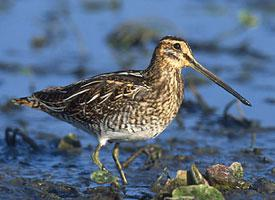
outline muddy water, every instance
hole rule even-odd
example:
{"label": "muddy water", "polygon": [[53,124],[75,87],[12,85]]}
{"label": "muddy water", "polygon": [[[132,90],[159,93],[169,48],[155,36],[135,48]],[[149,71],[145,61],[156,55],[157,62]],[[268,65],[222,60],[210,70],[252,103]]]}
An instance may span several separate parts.
{"label": "muddy water", "polygon": [[[217,72],[219,76],[252,102],[253,108],[233,106],[228,112],[237,117],[241,115],[256,125],[224,124],[223,109],[233,98],[221,89],[209,82],[196,88],[209,107],[215,108],[215,112],[210,114],[203,111],[201,107],[188,105],[182,108],[179,118],[172,123],[167,130],[155,140],[142,143],[122,145],[121,160],[124,160],[140,147],[150,143],[159,144],[165,151],[163,158],[148,169],[144,166],[146,156],[139,157],[126,171],[129,181],[124,198],[134,199],[141,198],[151,198],[153,194],[150,190],[150,186],[166,166],[172,175],[179,169],[185,169],[195,162],[202,171],[210,165],[218,163],[229,164],[238,160],[244,165],[245,178],[252,183],[262,176],[274,182],[274,159],[275,123],[274,119],[275,107],[274,101],[275,87],[274,52],[275,32],[275,4],[268,0],[264,6],[260,1],[243,1],[243,3],[219,1],[207,1],[200,3],[185,1],[162,2],[156,1],[83,1],[10,1],[0,2],[0,121],[0,149],[0,196],[4,197],[9,192],[9,198],[14,198],[19,192],[24,198],[33,191],[44,191],[35,184],[27,182],[37,180],[70,185],[74,189],[62,188],[56,196],[67,198],[89,196],[88,188],[98,186],[90,181],[89,174],[97,168],[90,162],[90,153],[97,141],[87,134],[63,122],[56,120],[41,112],[25,108],[21,109],[7,108],[6,103],[10,98],[28,95],[32,91],[55,85],[64,85],[100,73],[128,68],[136,69],[145,68],[149,61],[154,44],[146,45],[146,50],[139,48],[134,49],[132,55],[127,51],[118,51],[107,42],[108,35],[122,24],[145,24],[155,30],[160,36],[168,34],[183,36],[194,48],[194,54],[200,62],[210,69]],[[8,147],[5,142],[4,134],[6,127],[18,127],[26,131],[39,146],[40,151],[34,151],[19,136],[16,147]],[[77,133],[82,145],[81,151],[72,153],[61,153],[57,149],[58,140],[70,132]],[[107,168],[116,173],[110,153],[113,145],[108,145],[102,152],[101,157]],[[196,100],[190,89],[186,89],[185,95],[186,99],[196,103]],[[244,20],[241,16],[248,12],[253,24]],[[184,70],[183,75],[191,76],[191,70]],[[23,183],[33,185],[29,188],[20,187]],[[256,193],[253,198],[260,198],[262,194]],[[62,197],[63,193],[72,195]],[[239,192],[235,197],[240,197]]]}

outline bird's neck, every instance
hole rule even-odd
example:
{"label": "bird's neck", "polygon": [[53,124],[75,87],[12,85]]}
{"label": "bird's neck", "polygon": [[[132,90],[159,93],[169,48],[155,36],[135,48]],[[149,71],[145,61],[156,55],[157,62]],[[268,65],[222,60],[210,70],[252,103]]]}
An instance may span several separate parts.
{"label": "bird's neck", "polygon": [[149,66],[145,71],[144,69],[144,76],[147,81],[152,85],[158,86],[162,84],[168,84],[168,82],[170,86],[174,85],[175,86],[179,84],[182,84],[182,80],[181,69],[177,68],[170,63],[169,62],[165,62],[165,60],[153,59],[152,60]]}
{"label": "bird's neck", "polygon": [[147,83],[152,89],[152,95],[156,97],[155,98],[159,99],[160,98],[164,101],[170,101],[171,99],[176,106],[174,107],[179,107],[182,102],[183,98],[184,90],[183,78],[181,72],[181,70],[172,66],[167,63],[162,63],[154,61],[144,72],[144,78],[146,79]]}
{"label": "bird's neck", "polygon": [[151,97],[157,104],[162,101],[161,105],[169,110],[166,114],[170,121],[173,117],[174,118],[183,100],[184,96],[184,87],[182,74],[180,69],[163,62],[159,62],[155,60],[144,72],[144,77],[147,83],[151,88]]}

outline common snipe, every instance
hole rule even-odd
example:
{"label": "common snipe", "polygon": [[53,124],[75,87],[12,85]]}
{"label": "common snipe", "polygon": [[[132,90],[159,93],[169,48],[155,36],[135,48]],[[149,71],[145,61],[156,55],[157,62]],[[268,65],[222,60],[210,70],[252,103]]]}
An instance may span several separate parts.
{"label": "common snipe", "polygon": [[98,140],[98,144],[92,155],[93,161],[101,170],[106,170],[99,159],[100,148],[108,142],[116,142],[113,153],[113,157],[122,179],[123,183],[127,184],[127,181],[118,158],[118,142],[127,141],[146,140],[158,136],[169,124],[176,115],[184,98],[183,94],[184,86],[181,71],[184,67],[191,67],[204,75],[233,95],[246,105],[251,106],[250,102],[243,97],[196,61],[187,42],[183,39],[171,36],[166,36],[160,40],[154,51],[151,61],[147,69],[134,71],[122,71],[103,74],[62,87],[52,87],[33,93],[31,96],[12,100],[13,102],[41,110],[57,118],[65,121],[90,133],[95,134]]}

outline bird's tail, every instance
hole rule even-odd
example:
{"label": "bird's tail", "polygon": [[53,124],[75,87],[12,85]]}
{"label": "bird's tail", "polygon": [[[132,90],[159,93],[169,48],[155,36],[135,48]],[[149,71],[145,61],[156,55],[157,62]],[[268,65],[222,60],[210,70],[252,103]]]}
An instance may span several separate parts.
{"label": "bird's tail", "polygon": [[31,95],[30,97],[26,97],[14,99],[13,99],[10,101],[16,105],[22,105],[27,106],[33,108],[38,108],[40,104],[39,105],[39,101],[35,98],[34,99]]}

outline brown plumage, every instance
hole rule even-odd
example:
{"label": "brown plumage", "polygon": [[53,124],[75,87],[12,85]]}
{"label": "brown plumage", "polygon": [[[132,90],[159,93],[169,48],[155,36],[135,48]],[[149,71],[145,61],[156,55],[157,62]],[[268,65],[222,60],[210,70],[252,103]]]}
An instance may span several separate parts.
{"label": "brown plumage", "polygon": [[[109,141],[113,141],[118,142],[122,141],[143,140],[149,139],[155,137],[165,129],[176,115],[183,100],[183,78],[181,74],[182,68],[189,66],[193,68],[206,76],[235,96],[246,105],[250,105],[250,103],[213,74],[201,66],[194,58],[191,50],[189,46],[183,39],[170,36],[167,36],[161,39],[154,52],[148,69],[137,71],[124,71],[104,74],[97,76],[63,87],[54,87],[36,92],[29,97],[22,98],[13,100],[13,102],[41,110],[57,118],[65,121],[71,124],[97,136],[99,143],[93,155],[93,159],[100,169],[104,168],[99,159],[99,149]],[[118,156],[115,152],[113,155],[124,183],[127,182],[118,160]],[[114,148],[118,148],[117,144]]]}

